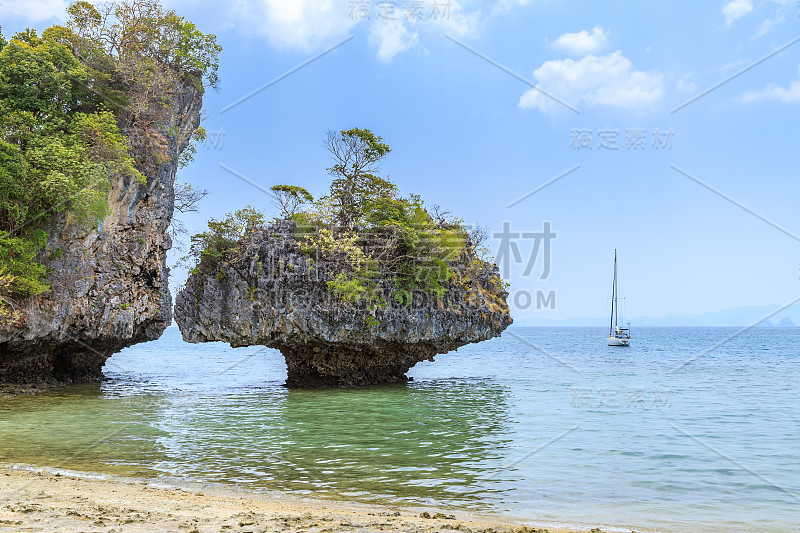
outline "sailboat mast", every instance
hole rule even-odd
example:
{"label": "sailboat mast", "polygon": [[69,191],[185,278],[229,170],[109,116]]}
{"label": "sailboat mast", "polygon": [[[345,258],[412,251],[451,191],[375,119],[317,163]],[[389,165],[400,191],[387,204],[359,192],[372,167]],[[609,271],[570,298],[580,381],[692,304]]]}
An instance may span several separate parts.
{"label": "sailboat mast", "polygon": [[616,293],[616,250],[615,248],[614,271],[613,281],[612,288],[612,298],[611,309],[610,326],[609,335],[613,334],[614,328],[615,311]]}
{"label": "sailboat mast", "polygon": [[618,307],[618,299],[617,276],[617,253],[615,248],[614,272],[614,304],[615,312],[614,316],[615,320],[614,326],[618,326],[618,316],[619,312]]}

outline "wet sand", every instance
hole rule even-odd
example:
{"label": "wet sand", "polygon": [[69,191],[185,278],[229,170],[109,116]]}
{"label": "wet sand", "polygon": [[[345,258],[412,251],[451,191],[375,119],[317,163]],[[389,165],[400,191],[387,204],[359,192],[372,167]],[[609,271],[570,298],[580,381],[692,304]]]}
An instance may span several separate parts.
{"label": "wet sand", "polygon": [[163,488],[141,483],[91,479],[0,468],[0,531],[117,532],[179,532],[183,533],[228,532],[348,532],[385,531],[426,532],[456,530],[467,533],[566,533],[578,530],[543,529],[496,517],[486,517],[436,509],[393,508],[341,502],[320,501],[219,491],[196,491],[179,488]]}

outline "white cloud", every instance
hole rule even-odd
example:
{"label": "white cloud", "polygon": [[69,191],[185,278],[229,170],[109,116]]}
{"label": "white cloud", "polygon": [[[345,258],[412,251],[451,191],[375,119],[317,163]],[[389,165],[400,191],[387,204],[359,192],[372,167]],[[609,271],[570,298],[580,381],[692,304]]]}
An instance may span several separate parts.
{"label": "white cloud", "polygon": [[520,7],[524,7],[532,3],[532,0],[498,0],[492,8],[492,14],[498,14],[505,13],[509,11],[513,8]]}
{"label": "white cloud", "polygon": [[65,20],[66,12],[69,3],[65,0],[19,0],[9,1],[7,0],[0,3],[0,19],[15,17],[22,18],[29,22],[40,22],[52,19]]}
{"label": "white cloud", "polygon": [[279,48],[292,48],[308,51],[315,50],[326,44],[331,44],[331,40],[346,35],[358,22],[357,16],[352,16],[348,0],[240,0],[226,6],[231,20],[231,26],[265,37],[270,44]]}
{"label": "white cloud", "polygon": [[[579,60],[568,59],[547,61],[532,74],[542,89],[571,105],[605,106],[629,109],[640,109],[658,104],[664,94],[663,76],[656,72],[649,73],[635,70],[630,60],[624,57],[621,50],[601,56],[589,55]],[[524,93],[518,102],[521,108],[534,108],[545,111],[561,107],[558,103],[553,101],[534,88]]]}
{"label": "white cloud", "polygon": [[776,14],[772,17],[765,19],[759,26],[756,33],[755,38],[760,38],[770,32],[776,26],[781,23],[785,21],[785,17],[783,14],[782,9],[779,9]]}
{"label": "white cloud", "polygon": [[401,19],[388,20],[388,18],[374,22],[370,27],[369,40],[372,45],[377,47],[377,55],[380,60],[386,62],[390,62],[397,54],[408,50],[416,45],[419,41],[418,36],[418,32],[410,32]]}
{"label": "white cloud", "polygon": [[[481,14],[479,10],[465,12],[457,0],[439,1],[440,11],[434,16],[429,1],[413,18],[405,8],[403,2],[394,2],[394,9],[382,10],[379,15],[377,2],[366,2],[363,12],[358,9],[362,4],[347,0],[236,0],[233,4],[225,5],[225,11],[229,26],[250,35],[258,35],[266,39],[269,44],[278,48],[300,49],[306,52],[317,51],[354,31],[357,25],[368,26],[368,40],[380,60],[390,62],[396,55],[418,46],[425,35],[446,33],[456,36],[473,35],[481,25]],[[184,0],[167,0],[172,3]]]}
{"label": "white cloud", "polygon": [[459,3],[453,0],[450,0],[451,6],[451,11],[448,18],[435,19],[429,18],[424,20],[422,26],[427,30],[440,34],[444,33],[460,37],[464,37],[474,35],[480,28],[482,21],[481,10],[475,10],[471,12],[464,12]]}
{"label": "white cloud", "polygon": [[762,90],[745,93],[740,99],[744,102],[749,103],[768,100],[775,100],[788,103],[800,102],[800,80],[796,80],[791,82],[788,88],[781,87],[776,84],[770,84]]}
{"label": "white cloud", "polygon": [[566,33],[557,38],[551,45],[552,47],[566,52],[572,55],[578,55],[582,56],[591,53],[596,53],[602,50],[607,44],[609,33],[599,26],[593,28],[591,35],[585,30],[575,33]]}
{"label": "white cloud", "polygon": [[722,12],[726,20],[726,25],[730,25],[737,19],[753,11],[753,7],[752,0],[732,0],[722,8]]}
{"label": "white cloud", "polygon": [[678,90],[682,92],[687,92],[689,93],[697,91],[697,84],[690,80],[692,74],[685,74],[678,80],[676,85]]}
{"label": "white cloud", "polygon": [[440,2],[440,10],[435,17],[432,11],[425,9],[412,19],[408,17],[398,1],[394,19],[380,19],[376,17],[371,23],[369,29],[369,41],[371,45],[377,48],[377,57],[384,62],[390,62],[397,54],[410,50],[419,44],[421,40],[420,35],[436,35],[447,34],[459,37],[469,36],[475,34],[481,25],[481,12],[477,10],[467,13],[463,11],[461,5],[455,0],[449,0],[445,2]]}

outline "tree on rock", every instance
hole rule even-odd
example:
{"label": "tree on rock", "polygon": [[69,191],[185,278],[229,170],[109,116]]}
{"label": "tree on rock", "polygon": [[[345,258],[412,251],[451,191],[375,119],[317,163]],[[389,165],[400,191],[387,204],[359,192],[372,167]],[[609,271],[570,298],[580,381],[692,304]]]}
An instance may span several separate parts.
{"label": "tree on rock", "polygon": [[379,168],[379,163],[391,150],[381,137],[375,135],[368,129],[353,128],[336,133],[329,131],[324,146],[330,152],[335,164],[327,170],[334,177],[330,189],[330,194],[323,199],[334,211],[336,220],[342,228],[353,229],[364,214],[369,211],[370,204],[378,198],[396,195],[396,186],[390,182],[375,175]]}
{"label": "tree on rock", "polygon": [[311,203],[314,201],[313,197],[307,190],[302,187],[289,185],[275,185],[269,189],[275,194],[275,202],[283,217],[291,217],[298,211],[299,207],[307,203]]}

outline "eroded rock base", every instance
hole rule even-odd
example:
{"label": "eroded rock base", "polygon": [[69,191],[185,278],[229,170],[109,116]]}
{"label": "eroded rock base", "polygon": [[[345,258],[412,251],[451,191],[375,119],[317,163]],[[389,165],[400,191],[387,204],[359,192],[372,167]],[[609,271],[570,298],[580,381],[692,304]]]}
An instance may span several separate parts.
{"label": "eroded rock base", "polygon": [[107,359],[117,349],[104,351],[103,346],[94,347],[73,343],[35,350],[28,349],[22,355],[6,347],[6,344],[0,344],[0,383],[11,384],[68,384],[100,381],[103,377],[102,369]]}
{"label": "eroded rock base", "polygon": [[390,346],[377,349],[368,349],[358,346],[315,345],[296,348],[280,348],[286,361],[288,374],[286,385],[291,388],[350,387],[391,383],[403,383],[409,380],[406,374],[415,364],[423,360],[433,360],[434,353],[424,349],[409,350],[409,347]]}

